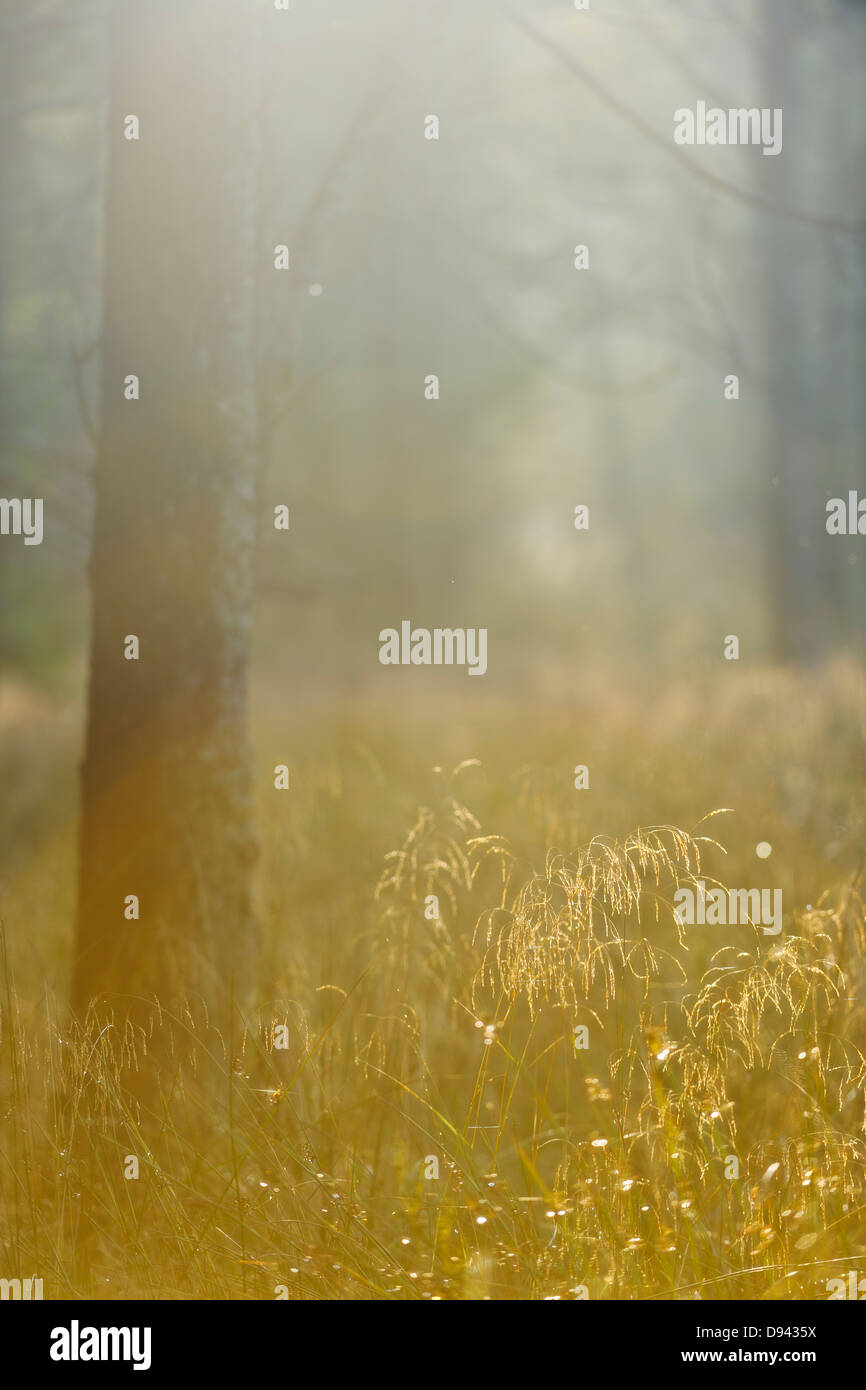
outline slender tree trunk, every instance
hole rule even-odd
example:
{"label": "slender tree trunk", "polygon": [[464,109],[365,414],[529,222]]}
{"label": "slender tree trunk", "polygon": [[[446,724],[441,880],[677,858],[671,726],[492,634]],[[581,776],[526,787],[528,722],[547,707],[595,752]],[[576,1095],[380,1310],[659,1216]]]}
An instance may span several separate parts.
{"label": "slender tree trunk", "polygon": [[[0,495],[9,496],[19,493],[14,464],[14,442],[17,424],[14,395],[11,382],[11,335],[9,329],[13,291],[13,268],[17,268],[17,211],[21,198],[17,175],[21,157],[22,131],[20,107],[25,57],[17,50],[13,28],[14,7],[6,0],[0,6],[0,177],[0,423]],[[13,570],[15,552],[6,544],[0,550],[0,658],[4,664],[15,652],[12,615],[15,606],[10,600],[10,580]]]}
{"label": "slender tree trunk", "polygon": [[[815,456],[819,408],[811,384],[813,375],[828,365],[810,360],[809,316],[815,313],[814,263],[817,251],[815,232],[782,216],[763,217],[759,230],[763,244],[765,315],[768,358],[768,387],[765,456],[765,549],[772,630],[771,651],[784,664],[808,666],[819,660],[826,637],[826,578],[822,558],[823,493],[816,479]],[[805,159],[796,139],[803,97],[797,86],[798,40],[803,12],[800,0],[761,0],[765,57],[761,106],[784,109],[782,153],[755,160],[762,195],[781,206],[809,206],[815,192],[804,179]]]}
{"label": "slender tree trunk", "polygon": [[[252,871],[255,855],[247,695],[255,509],[253,353],[253,275],[256,256],[253,38],[254,8],[245,1],[114,0],[105,244],[102,434],[95,474],[96,515],[90,571],[92,591],[91,673],[83,780],[77,946],[72,994],[79,1013],[95,995],[135,1014],[135,1001],[156,993],[166,1003],[197,993],[212,1001],[243,994],[253,961]],[[125,399],[124,380],[134,373],[140,380],[140,399]],[[138,116],[140,139],[125,138],[126,117]],[[140,643],[139,660],[125,659],[125,644],[134,635]]]}

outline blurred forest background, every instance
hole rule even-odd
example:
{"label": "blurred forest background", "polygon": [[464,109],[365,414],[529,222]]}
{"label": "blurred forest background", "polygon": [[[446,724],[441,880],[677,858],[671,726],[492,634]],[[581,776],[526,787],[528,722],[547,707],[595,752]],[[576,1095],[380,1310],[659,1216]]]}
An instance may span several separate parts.
{"label": "blurred forest background", "polygon": [[[261,772],[304,746],[303,721],[326,706],[355,709],[368,691],[374,721],[439,706],[459,757],[470,755],[491,709],[525,694],[587,703],[592,719],[562,764],[589,763],[613,692],[661,693],[670,679],[709,682],[703,707],[760,669],[814,670],[839,655],[862,660],[866,590],[860,540],[826,535],[825,501],[864,484],[864,116],[859,84],[866,44],[864,7],[847,0],[658,7],[640,2],[578,13],[562,2],[519,7],[370,1],[358,10],[328,2],[296,5],[281,27],[261,4],[256,378],[259,412],[259,494],[254,682],[260,716],[277,720]],[[46,498],[43,546],[0,545],[0,638],[10,787],[3,814],[10,835],[41,814],[70,819],[83,718],[94,441],[98,429],[105,137],[110,61],[106,4],[3,6],[2,264],[0,324],[3,495]],[[381,669],[377,633],[407,617],[419,626],[487,626],[491,648],[487,676]],[[672,144],[672,111],[699,98],[720,104],[784,106],[784,153],[768,159],[754,147],[681,149]],[[37,787],[19,721],[43,748],[58,744]],[[291,506],[291,534],[273,531],[269,518],[278,502]],[[726,634],[740,636],[742,662],[722,662]],[[273,271],[273,246],[291,246],[291,272]],[[440,141],[422,139],[428,112],[441,119]],[[590,507],[590,531],[574,531],[575,505]],[[573,269],[575,245],[589,246],[590,271]],[[740,401],[723,399],[727,374],[740,376]],[[440,376],[441,399],[423,399],[427,374]]]}
{"label": "blurred forest background", "polygon": [[[333,691],[377,676],[374,635],[389,619],[488,625],[493,656],[486,685],[506,690],[547,666],[579,679],[588,666],[625,661],[647,673],[717,659],[720,633],[739,632],[750,663],[793,657],[807,664],[862,642],[864,584],[858,546],[825,538],[824,501],[863,484],[864,345],[862,7],[851,3],[605,5],[579,16],[558,2],[522,8],[369,2],[359,9],[298,3],[282,30],[271,22],[262,57],[258,380],[263,403],[263,501],[292,505],[292,541],[266,535],[260,548],[259,663],[262,673]],[[86,610],[85,578],[100,339],[103,164],[108,72],[106,5],[4,5],[2,294],[3,494],[46,496],[49,532],[43,549],[3,546],[2,655],[6,672],[47,687],[81,654]],[[754,148],[676,149],[671,113],[701,96],[710,103],[784,105],[784,156],[764,159]],[[273,273],[272,246],[291,246],[292,272]],[[591,533],[574,536],[573,507],[591,507]],[[741,401],[722,399],[726,373],[740,374]],[[572,269],[574,244],[590,247],[590,273]],[[442,139],[422,140],[427,111],[440,116]],[[440,375],[441,401],[423,401],[423,378]]]}
{"label": "blurred forest background", "polygon": [[[465,759],[459,790],[484,833],[506,837],[524,880],[549,852],[671,821],[692,832],[711,810],[734,809],[714,830],[730,853],[709,863],[727,882],[784,887],[787,919],[826,911],[862,945],[866,572],[863,537],[826,535],[826,500],[866,488],[866,187],[864,183],[866,6],[851,0],[620,0],[579,13],[566,1],[293,0],[288,15],[262,0],[259,11],[254,377],[259,419],[252,725],[261,845],[255,900],[264,929],[257,979],[261,997],[303,998],[311,1037],[325,1024],[323,989],[352,992],[372,960],[393,963],[395,919],[406,957],[340,1046],[370,1060],[364,1018],[387,1018],[414,985],[411,1041],[455,1096],[471,1070],[454,993],[482,964],[472,931],[493,898],[449,902],[448,943],[407,930],[451,853],[435,838],[468,837],[447,773]],[[85,714],[95,442],[99,431],[106,133],[111,58],[106,0],[0,2],[0,495],[45,497],[45,543],[0,539],[0,909],[25,1017],[68,990],[75,910],[76,824]],[[377,634],[407,617],[416,625],[488,628],[488,674],[380,667]],[[702,99],[721,106],[783,107],[784,149],[675,147],[672,112]],[[570,1288],[586,1261],[554,1277],[522,1227],[511,1248],[537,1252],[512,1280],[498,1255],[466,1257],[463,1296]],[[199,1270],[197,1245],[164,1276],[171,1288],[233,1297],[239,1289],[212,1249]],[[851,1202],[849,1137],[862,1131],[862,1097],[831,1113],[846,1141],[826,1161],[840,1201]],[[334,1135],[311,1099],[294,1116],[305,1137],[292,1160],[314,1172]],[[375,890],[383,864],[413,824],[423,829],[412,878]],[[672,1288],[684,1272],[656,1230],[642,1289]],[[63,1210],[69,1289],[85,1288],[82,1229]],[[754,1145],[785,1128],[767,1086],[750,1110]],[[863,1038],[863,949],[850,973],[852,1039]],[[120,1290],[147,1287],[151,1255],[139,1244]],[[774,1222],[760,1206],[730,1219],[766,1243]],[[523,1117],[527,1153],[549,1119],[535,1093]],[[594,1265],[600,1292],[623,1277],[614,1258]],[[694,1280],[725,1265],[708,1238]],[[273,792],[273,767],[291,766],[292,793]],[[357,1286],[388,1292],[372,1258]],[[403,1075],[386,1036],[376,1066]],[[291,507],[290,532],[272,529],[275,505]],[[274,271],[274,246],[290,247],[291,271]],[[574,765],[590,767],[590,790],[573,790]],[[740,636],[741,660],[723,660],[726,635]],[[862,1222],[844,1255],[866,1255]],[[590,530],[574,530],[576,505],[590,507]],[[724,377],[738,374],[740,400],[725,400]],[[590,270],[574,269],[575,245],[589,247]],[[424,399],[427,375],[440,377],[440,400]],[[428,113],[440,119],[439,141],[423,138]],[[758,840],[773,844],[767,863],[754,858]],[[106,1226],[90,1209],[97,1246]],[[396,1290],[413,1293],[402,1265]]]}

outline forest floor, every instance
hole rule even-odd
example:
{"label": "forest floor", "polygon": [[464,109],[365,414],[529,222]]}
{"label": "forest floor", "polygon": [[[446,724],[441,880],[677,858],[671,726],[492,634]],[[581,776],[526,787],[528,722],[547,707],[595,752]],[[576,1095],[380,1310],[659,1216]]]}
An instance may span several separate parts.
{"label": "forest floor", "polygon": [[[626,684],[538,701],[522,695],[470,716],[456,694],[432,706],[362,699],[288,712],[278,689],[257,691],[255,729],[262,851],[258,887],[262,945],[258,998],[220,1035],[197,1003],[143,1031],[74,1029],[65,1016],[74,906],[75,800],[81,712],[11,687],[0,693],[0,762],[8,795],[0,817],[0,887],[6,948],[0,1003],[0,1277],[42,1277],[45,1298],[828,1298],[831,1278],[866,1274],[864,1095],[866,1039],[866,915],[864,911],[864,672],[840,664],[806,676],[769,669],[703,688],[675,683],[654,697]],[[674,892],[717,883],[736,890],[781,889],[782,929],[676,921]],[[271,768],[291,763],[291,792],[274,791]],[[588,767],[589,788],[575,789],[577,766]]]}

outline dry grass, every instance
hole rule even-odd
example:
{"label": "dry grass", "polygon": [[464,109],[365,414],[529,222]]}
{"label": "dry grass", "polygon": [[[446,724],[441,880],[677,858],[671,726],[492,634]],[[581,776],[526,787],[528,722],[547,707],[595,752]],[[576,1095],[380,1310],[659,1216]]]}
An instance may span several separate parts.
{"label": "dry grass", "polygon": [[[4,962],[0,1080],[0,1274],[43,1277],[47,1297],[272,1298],[280,1285],[294,1298],[660,1298],[826,1298],[826,1279],[865,1264],[864,1131],[866,924],[862,891],[862,675],[842,668],[806,680],[767,672],[726,692],[673,690],[650,711],[626,697],[549,708],[539,730],[528,708],[508,708],[468,732],[447,712],[307,718],[291,797],[272,794],[262,807],[266,842],[259,901],[267,929],[259,1007],[220,1035],[196,1001],[179,1017],[155,1012],[149,1028],[72,1029],[61,1013],[62,977],[46,989],[44,963],[70,949],[56,886],[40,906],[33,883],[67,873],[72,859],[53,807],[40,853],[28,861],[9,830],[10,862],[20,865],[5,907],[13,963]],[[673,890],[700,878],[742,887],[771,881],[785,890],[784,934],[769,938],[753,927],[682,927],[672,916]],[[591,749],[592,791],[571,789],[575,744]],[[258,731],[264,767],[276,740],[264,700]],[[775,846],[767,866],[753,856],[759,838]],[[139,1156],[139,1180],[124,1178],[126,1155]],[[286,1025],[289,1048],[275,1047],[277,1025]],[[720,802],[740,809],[708,821]]]}

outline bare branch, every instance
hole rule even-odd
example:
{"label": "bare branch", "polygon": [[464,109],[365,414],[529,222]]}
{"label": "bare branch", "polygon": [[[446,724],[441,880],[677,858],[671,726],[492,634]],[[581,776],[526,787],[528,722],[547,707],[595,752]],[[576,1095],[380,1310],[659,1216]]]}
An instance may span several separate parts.
{"label": "bare branch", "polygon": [[562,51],[552,39],[535,25],[505,5],[504,9],[516,27],[529,37],[587,86],[606,104],[674,161],[717,192],[752,206],[760,207],[770,214],[813,226],[861,237],[866,231],[866,223],[825,216],[778,203],[732,184],[707,170],[684,154],[595,77],[573,56]]}

